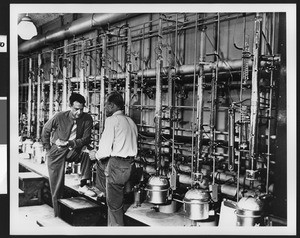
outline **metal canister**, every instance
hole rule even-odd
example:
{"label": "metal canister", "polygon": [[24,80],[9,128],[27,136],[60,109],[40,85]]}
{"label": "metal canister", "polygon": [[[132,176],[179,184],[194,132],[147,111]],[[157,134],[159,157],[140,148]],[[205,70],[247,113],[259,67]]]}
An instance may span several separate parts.
{"label": "metal canister", "polygon": [[169,195],[170,184],[167,178],[163,176],[158,176],[157,175],[150,177],[150,178],[147,185],[145,190],[147,191],[147,198],[148,202],[155,204],[162,204],[166,203]]}
{"label": "metal canister", "polygon": [[184,200],[183,198],[184,206],[184,210],[188,215],[190,220],[201,220],[208,219],[209,217],[209,209],[210,195],[208,190],[206,190],[198,188],[191,188],[185,195]]}
{"label": "metal canister", "polygon": [[32,153],[32,149],[33,141],[31,139],[27,138],[23,143],[23,147],[22,149],[23,153],[28,153],[30,157]]}
{"label": "metal canister", "polygon": [[258,198],[248,196],[250,197],[245,197],[241,198],[239,202],[237,204],[237,208],[235,212],[237,219],[236,225],[239,226],[260,226],[262,223],[263,206],[263,202]]}
{"label": "metal canister", "polygon": [[32,148],[32,157],[34,161],[34,162],[41,163],[43,162],[45,154],[44,155],[43,145],[42,143],[37,141],[38,142],[33,143]]}

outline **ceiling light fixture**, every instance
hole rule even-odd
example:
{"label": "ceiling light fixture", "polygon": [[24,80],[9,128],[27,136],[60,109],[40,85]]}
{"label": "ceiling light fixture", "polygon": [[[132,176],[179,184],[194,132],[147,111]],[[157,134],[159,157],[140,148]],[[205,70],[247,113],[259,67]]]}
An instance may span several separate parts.
{"label": "ceiling light fixture", "polygon": [[18,35],[24,40],[29,40],[35,36],[37,35],[37,29],[36,27],[32,21],[32,19],[26,14],[27,15],[23,17],[18,25]]}

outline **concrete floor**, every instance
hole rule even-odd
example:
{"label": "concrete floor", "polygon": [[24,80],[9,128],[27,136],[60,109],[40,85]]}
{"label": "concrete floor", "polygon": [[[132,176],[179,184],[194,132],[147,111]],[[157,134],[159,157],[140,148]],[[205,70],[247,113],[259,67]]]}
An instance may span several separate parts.
{"label": "concrete floor", "polygon": [[22,225],[33,227],[37,227],[42,226],[49,227],[53,226],[54,227],[69,227],[70,225],[59,218],[58,217],[54,217],[53,208],[46,204],[43,204],[43,205],[18,207],[19,215],[19,224]]}

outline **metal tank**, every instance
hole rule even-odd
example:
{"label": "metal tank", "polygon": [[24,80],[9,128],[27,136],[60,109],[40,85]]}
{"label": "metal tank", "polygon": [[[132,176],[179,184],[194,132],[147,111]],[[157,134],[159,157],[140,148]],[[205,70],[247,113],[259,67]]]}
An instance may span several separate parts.
{"label": "metal tank", "polygon": [[150,177],[147,185],[145,189],[147,192],[147,199],[149,203],[158,204],[162,204],[166,203],[168,198],[169,194],[170,185],[168,180],[166,177],[158,175],[157,175]]}
{"label": "metal tank", "polygon": [[253,197],[249,196],[250,197],[245,197],[241,198],[237,204],[237,208],[235,212],[237,219],[236,225],[239,226],[259,226],[262,224],[263,204],[262,200],[257,197]]}
{"label": "metal tank", "polygon": [[183,200],[184,204],[184,210],[188,215],[190,220],[201,220],[208,219],[209,217],[209,210],[210,194],[208,190],[206,190],[198,188],[191,188],[185,195],[185,196]]}

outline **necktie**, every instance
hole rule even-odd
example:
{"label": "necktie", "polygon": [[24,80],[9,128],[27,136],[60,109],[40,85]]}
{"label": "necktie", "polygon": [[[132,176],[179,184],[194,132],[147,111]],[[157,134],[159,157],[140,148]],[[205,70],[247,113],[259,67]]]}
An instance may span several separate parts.
{"label": "necktie", "polygon": [[70,135],[69,140],[74,140],[76,137],[76,130],[77,126],[76,121],[74,121],[73,126],[71,130],[71,134]]}

